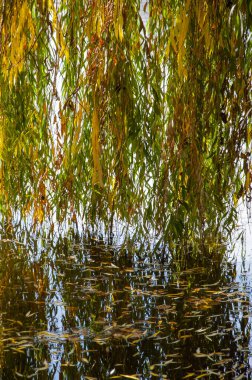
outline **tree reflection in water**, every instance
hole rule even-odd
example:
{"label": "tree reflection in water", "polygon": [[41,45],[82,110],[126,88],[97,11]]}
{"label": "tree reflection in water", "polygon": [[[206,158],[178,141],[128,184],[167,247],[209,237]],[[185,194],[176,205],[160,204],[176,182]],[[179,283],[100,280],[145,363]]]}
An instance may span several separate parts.
{"label": "tree reflection in water", "polygon": [[178,262],[160,263],[154,255],[144,260],[127,252],[121,252],[103,242],[74,236],[49,240],[27,237],[25,245],[19,243],[18,235],[7,239],[2,236],[0,270],[1,299],[1,375],[3,379],[21,378],[42,379],[99,379],[132,377],[141,379],[224,378],[250,378],[251,368],[250,342],[251,316],[251,281],[248,273],[237,282],[235,262],[228,258],[228,252],[222,263],[213,263],[206,268],[189,266],[182,271]]}

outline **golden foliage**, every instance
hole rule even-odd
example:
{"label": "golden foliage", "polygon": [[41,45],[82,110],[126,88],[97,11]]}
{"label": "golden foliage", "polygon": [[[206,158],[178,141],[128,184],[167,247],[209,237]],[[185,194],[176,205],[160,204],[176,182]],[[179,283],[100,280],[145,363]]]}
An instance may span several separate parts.
{"label": "golden foliage", "polygon": [[99,125],[98,112],[96,106],[94,106],[94,108],[92,118],[92,145],[93,163],[93,167],[92,182],[93,186],[98,185],[99,187],[103,187],[102,170],[100,159],[101,151],[99,137]]}

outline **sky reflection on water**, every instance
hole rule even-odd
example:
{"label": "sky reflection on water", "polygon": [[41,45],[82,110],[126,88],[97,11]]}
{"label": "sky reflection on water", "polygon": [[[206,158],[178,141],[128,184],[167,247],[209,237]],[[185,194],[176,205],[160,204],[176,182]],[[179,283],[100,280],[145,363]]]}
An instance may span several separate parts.
{"label": "sky reflection on water", "polygon": [[78,236],[73,236],[69,239],[61,238],[53,242],[46,239],[32,239],[25,245],[19,243],[2,236],[0,262],[1,308],[0,353],[1,379],[29,378],[34,379],[104,379],[115,378],[162,379],[216,379],[250,379],[252,365],[251,342],[251,238],[247,232],[246,240],[247,244],[245,261],[240,246],[227,255],[222,264],[213,262],[207,267],[189,267],[182,270],[178,263],[160,264],[155,256],[149,255],[147,260],[130,256],[126,251],[119,254],[110,246],[94,240],[85,240]]}

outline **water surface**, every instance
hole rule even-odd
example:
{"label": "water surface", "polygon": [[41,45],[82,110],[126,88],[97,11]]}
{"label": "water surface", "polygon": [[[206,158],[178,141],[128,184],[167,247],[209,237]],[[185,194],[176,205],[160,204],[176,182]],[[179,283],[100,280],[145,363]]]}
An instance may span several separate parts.
{"label": "water surface", "polygon": [[0,368],[2,379],[124,379],[250,379],[252,366],[251,339],[251,282],[250,249],[247,250],[246,260],[237,252],[227,253],[222,263],[211,261],[206,267],[196,266],[181,268],[181,262],[161,264],[156,256],[149,253],[145,259],[131,254],[125,249],[121,250],[96,239],[83,239],[75,234],[67,238],[43,239],[35,237],[25,240],[20,237],[10,238],[2,237],[0,245]]}

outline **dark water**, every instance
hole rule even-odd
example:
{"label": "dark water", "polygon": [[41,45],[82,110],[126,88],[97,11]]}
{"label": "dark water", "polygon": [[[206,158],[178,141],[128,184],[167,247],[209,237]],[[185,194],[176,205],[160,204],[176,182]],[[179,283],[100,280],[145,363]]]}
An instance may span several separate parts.
{"label": "dark water", "polygon": [[94,240],[87,241],[76,237],[58,239],[54,241],[34,238],[23,244],[15,240],[3,238],[0,243],[0,363],[1,379],[138,379],[251,379],[252,362],[251,341],[251,276],[249,263],[233,259],[232,255],[227,253],[222,263],[211,262],[205,267],[192,267],[182,270],[180,262],[161,264],[151,253],[146,260],[131,255],[125,250],[120,250]]}

